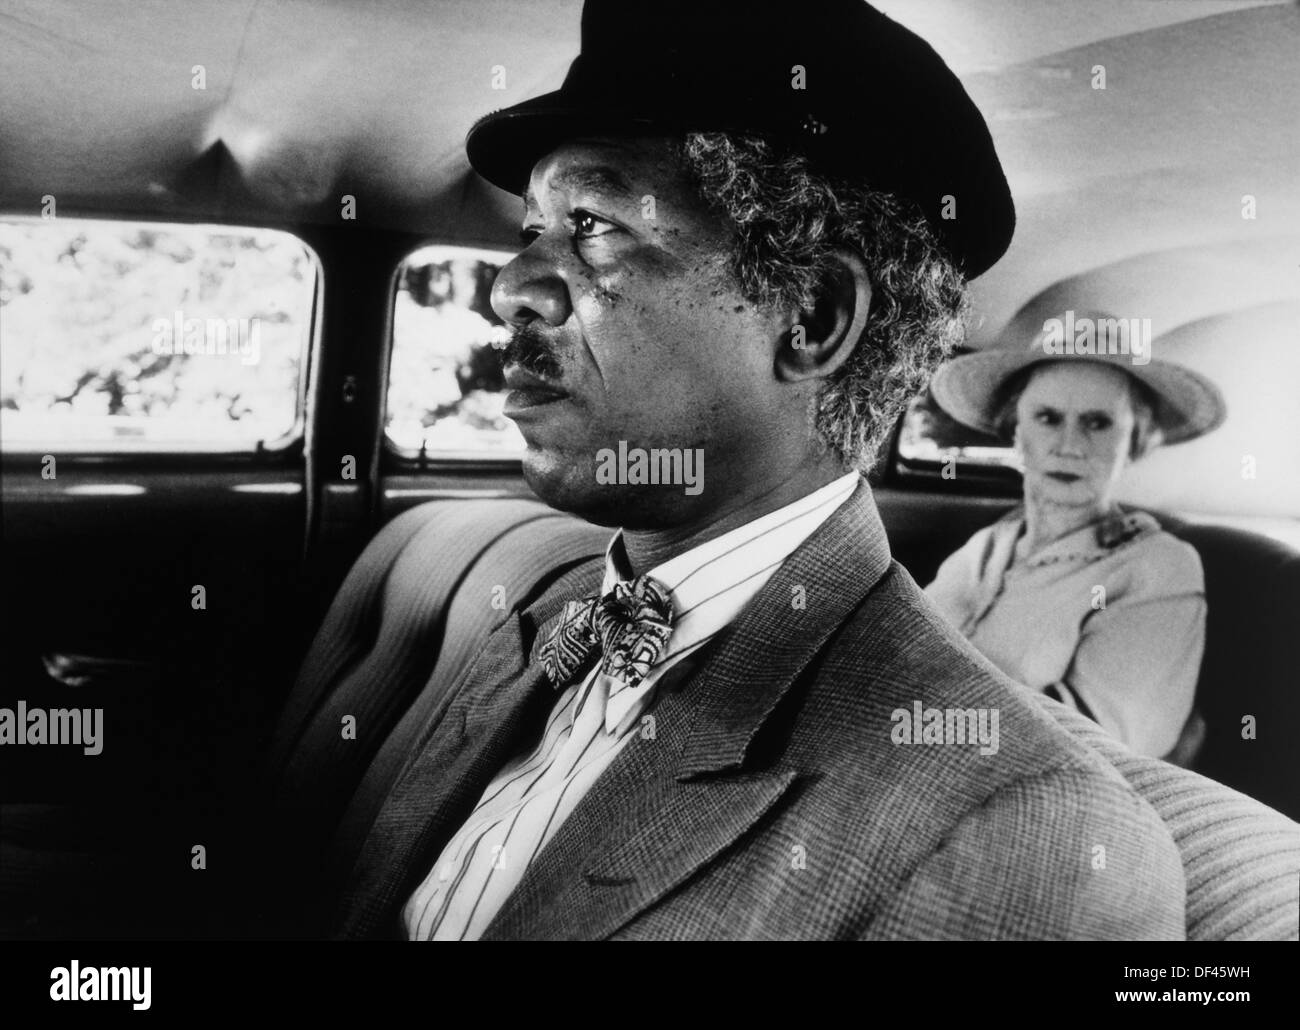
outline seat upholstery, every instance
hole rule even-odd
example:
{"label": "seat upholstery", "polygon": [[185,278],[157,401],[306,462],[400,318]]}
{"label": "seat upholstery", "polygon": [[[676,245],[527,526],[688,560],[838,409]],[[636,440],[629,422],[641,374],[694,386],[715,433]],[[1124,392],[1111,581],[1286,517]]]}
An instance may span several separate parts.
{"label": "seat upholstery", "polygon": [[[271,768],[282,816],[295,822],[295,832],[316,840],[336,818],[389,731],[434,675],[446,643],[459,639],[446,636],[445,615],[452,595],[477,559],[505,532],[547,514],[541,505],[515,501],[483,507],[445,502],[422,506],[393,520],[374,538],[351,569],[307,653],[272,740]],[[355,721],[355,737],[344,735],[344,719]],[[491,613],[489,597],[482,607]]]}
{"label": "seat upholstery", "polygon": [[[274,737],[268,775],[273,794],[265,830],[278,843],[274,851],[285,869],[321,868],[320,855],[326,855],[325,881],[344,876],[384,797],[483,642],[503,619],[564,571],[602,552],[608,534],[528,500],[430,502],[404,513],[380,530],[349,572],[308,652]],[[267,916],[262,928],[272,933],[309,924],[310,895],[279,900],[277,916]],[[268,878],[255,867],[244,874],[249,881]],[[347,718],[354,720],[355,735],[343,733]]]}
{"label": "seat upholstery", "polygon": [[[507,613],[492,605],[493,587],[501,587],[509,608],[521,607],[559,577],[602,551],[609,533],[528,502],[436,502],[411,510],[383,530],[362,555],[337,597],[302,672],[278,738],[281,767],[289,773],[281,799],[296,823],[310,822],[306,839],[318,845],[329,839],[327,880],[345,875],[384,798],[483,641]],[[1127,751],[1090,722],[1044,699],[1071,730],[1106,755],[1164,818],[1182,853],[1188,884],[1188,931],[1195,940],[1295,936],[1296,886],[1300,860],[1300,826],[1256,801],[1197,774]],[[351,752],[338,742],[340,713],[364,713],[368,741]]]}
{"label": "seat upholstery", "polygon": [[1173,836],[1182,856],[1187,886],[1187,940],[1297,940],[1300,936],[1300,825],[1253,799],[1194,772],[1128,750],[1096,724],[1066,706],[1036,694],[1062,725],[1102,754],[1158,812]]}

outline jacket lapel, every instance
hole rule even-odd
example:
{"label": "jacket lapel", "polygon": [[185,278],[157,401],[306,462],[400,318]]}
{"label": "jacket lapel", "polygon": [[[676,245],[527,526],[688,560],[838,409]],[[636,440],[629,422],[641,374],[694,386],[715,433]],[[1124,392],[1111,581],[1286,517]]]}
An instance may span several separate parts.
{"label": "jacket lapel", "polygon": [[544,848],[486,932],[484,939],[604,938],[610,936],[724,852],[768,813],[800,777],[817,771],[791,768],[780,755],[779,732],[765,745],[760,731],[782,725],[772,718],[803,671],[887,571],[891,563],[886,537],[865,482],[780,568],[733,624],[705,649],[671,669],[659,684],[651,738],[643,725]]}
{"label": "jacket lapel", "polygon": [[676,774],[694,707],[688,693],[661,683],[654,711],[656,730],[653,739],[636,734],[536,858],[481,939],[602,939],[610,936],[726,850],[775,804],[799,775],[795,769],[777,769],[707,781],[677,779]]}

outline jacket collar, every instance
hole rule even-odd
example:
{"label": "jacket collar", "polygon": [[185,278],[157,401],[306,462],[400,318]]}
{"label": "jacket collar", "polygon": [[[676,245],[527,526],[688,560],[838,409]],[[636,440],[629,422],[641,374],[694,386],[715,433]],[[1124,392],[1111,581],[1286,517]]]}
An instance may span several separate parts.
{"label": "jacket collar", "polygon": [[891,564],[890,548],[869,487],[862,479],[853,494],[787,560],[725,632],[691,688],[701,715],[677,771],[679,779],[742,768],[754,739],[810,661],[878,583]]}

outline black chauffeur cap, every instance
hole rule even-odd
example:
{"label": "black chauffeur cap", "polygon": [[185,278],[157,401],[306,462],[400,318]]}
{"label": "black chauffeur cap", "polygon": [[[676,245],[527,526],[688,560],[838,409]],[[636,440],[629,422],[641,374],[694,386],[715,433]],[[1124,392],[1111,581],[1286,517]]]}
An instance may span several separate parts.
{"label": "black chauffeur cap", "polygon": [[471,128],[466,143],[470,164],[492,184],[522,195],[535,162],[566,140],[582,136],[695,131],[762,132],[806,152],[819,170],[914,200],[969,279],[983,273],[1007,251],[1016,220],[1010,192],[985,121],[955,75],[925,41],[860,0],[587,0],[581,22],[581,48],[560,89],[487,115]]}

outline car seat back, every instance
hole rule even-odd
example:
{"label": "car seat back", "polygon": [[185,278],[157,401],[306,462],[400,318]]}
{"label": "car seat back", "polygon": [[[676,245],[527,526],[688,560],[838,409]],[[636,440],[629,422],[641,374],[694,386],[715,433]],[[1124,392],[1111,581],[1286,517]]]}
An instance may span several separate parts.
{"label": "car seat back", "polygon": [[[566,571],[602,554],[609,534],[532,501],[433,501],[405,512],[382,528],[348,573],[307,654],[274,736],[268,775],[273,794],[267,819],[283,864],[310,863],[314,873],[325,860],[327,881],[345,875],[389,790],[487,637],[501,622]],[[291,924],[300,914],[282,914]]]}
{"label": "car seat back", "polygon": [[1300,882],[1300,825],[1254,799],[1199,774],[1157,759],[1132,753],[1093,722],[1064,705],[1039,695],[1042,703],[1067,730],[1103,755],[1159,814],[1177,844],[1183,861],[1187,890],[1187,940],[1296,940],[1300,935],[1297,887]]}
{"label": "car seat back", "polygon": [[1190,768],[1258,799],[1294,819],[1300,819],[1300,775],[1293,742],[1300,733],[1300,685],[1296,677],[1295,640],[1300,628],[1300,552],[1259,534],[1223,526],[1191,524],[1159,512],[1151,512],[1167,530],[1196,548],[1204,569],[1207,606],[1206,643],[1196,692],[1196,705],[1205,722],[1205,740]]}

